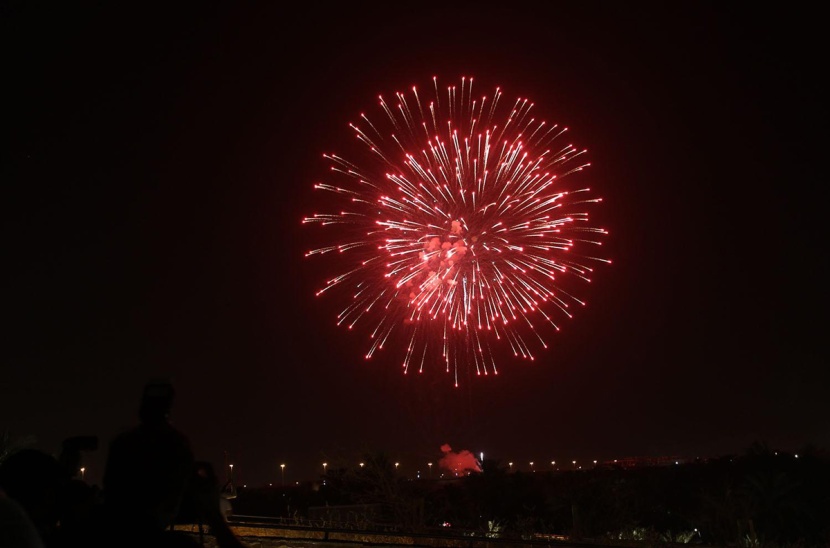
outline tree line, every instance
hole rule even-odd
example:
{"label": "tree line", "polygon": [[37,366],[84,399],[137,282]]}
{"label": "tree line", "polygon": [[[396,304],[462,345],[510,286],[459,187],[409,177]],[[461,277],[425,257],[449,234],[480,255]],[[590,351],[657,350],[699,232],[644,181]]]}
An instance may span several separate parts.
{"label": "tree line", "polygon": [[[234,513],[277,516],[294,523],[372,528],[418,533],[441,527],[443,532],[506,538],[554,538],[585,539],[743,546],[830,546],[830,457],[826,451],[810,446],[797,453],[776,452],[758,442],[744,453],[663,466],[619,467],[602,465],[592,469],[555,472],[513,472],[496,459],[483,462],[483,471],[448,480],[410,479],[397,474],[392,458],[383,452],[365,455],[362,468],[331,468],[319,481],[281,488],[240,489],[234,504]],[[345,507],[358,510],[326,520],[327,511]]]}

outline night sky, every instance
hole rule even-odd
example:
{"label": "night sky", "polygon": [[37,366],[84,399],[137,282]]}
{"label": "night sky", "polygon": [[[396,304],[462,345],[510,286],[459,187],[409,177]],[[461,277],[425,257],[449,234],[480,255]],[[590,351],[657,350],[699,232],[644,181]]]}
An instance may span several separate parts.
{"label": "night sky", "polygon": [[[56,453],[64,437],[98,434],[102,448],[87,457],[88,479],[99,482],[109,439],[135,422],[143,382],[171,376],[177,389],[172,421],[190,436],[196,455],[221,467],[233,461],[241,481],[258,484],[279,480],[282,462],[289,481],[316,478],[323,462],[349,464],[363,451],[388,451],[409,474],[440,458],[442,443],[518,464],[643,456],[715,456],[742,452],[756,440],[780,450],[830,446],[830,378],[827,350],[827,253],[825,200],[828,121],[820,20],[808,11],[701,3],[464,3],[299,3],[289,9],[278,2],[151,7],[143,3],[45,3],[15,1],[2,3],[2,163],[4,330],[0,376],[0,429],[37,438],[37,447]],[[321,195],[311,188],[328,170],[321,154],[354,146],[347,124],[363,112],[378,113],[376,97],[430,84],[434,75],[446,86],[472,75],[481,94],[500,86],[506,98],[529,97],[544,119],[570,127],[573,142],[588,149],[592,166],[581,176],[604,200],[597,219],[610,233],[604,252],[615,261],[579,292],[587,302],[535,362],[502,363],[497,377],[463,378],[458,389],[440,369],[403,377],[396,361],[364,360],[365,338],[335,327],[336,300],[314,298],[329,262],[303,258],[314,232],[300,221],[317,210]]]}

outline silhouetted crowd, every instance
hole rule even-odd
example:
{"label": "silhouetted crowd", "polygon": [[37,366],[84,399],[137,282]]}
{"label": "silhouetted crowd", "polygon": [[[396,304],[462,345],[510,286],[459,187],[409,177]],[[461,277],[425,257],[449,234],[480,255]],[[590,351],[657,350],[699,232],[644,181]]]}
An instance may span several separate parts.
{"label": "silhouetted crowd", "polygon": [[174,391],[169,382],[150,382],[145,386],[139,412],[140,424],[118,435],[110,443],[101,487],[93,486],[78,477],[82,452],[97,449],[98,438],[84,436],[65,439],[58,457],[36,449],[23,449],[12,454],[0,464],[0,548],[105,547],[197,547],[202,545],[195,536],[173,528],[178,523],[204,523],[220,548],[242,548],[246,545],[233,533],[221,509],[220,486],[211,464],[195,460],[187,437],[171,425],[169,417]]}

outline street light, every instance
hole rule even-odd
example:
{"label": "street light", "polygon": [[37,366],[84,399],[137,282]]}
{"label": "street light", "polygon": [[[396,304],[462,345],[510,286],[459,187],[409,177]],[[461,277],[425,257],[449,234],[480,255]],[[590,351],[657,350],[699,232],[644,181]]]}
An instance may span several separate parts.
{"label": "street light", "polygon": [[428,463],[429,472],[429,476],[432,477],[431,471],[432,469],[433,463],[431,462]]}
{"label": "street light", "polygon": [[535,462],[531,461],[529,463],[532,472],[535,472],[534,463]]}
{"label": "street light", "polygon": [[360,462],[359,464],[360,468],[363,468],[365,463],[364,462]]}
{"label": "street light", "polygon": [[509,462],[508,465],[509,463],[509,468],[512,473],[513,466],[513,462]]}
{"label": "street light", "polygon": [[394,465],[396,470],[396,472],[399,466],[399,462],[395,462]]}
{"label": "street light", "polygon": [[81,475],[81,479],[83,480],[85,475],[85,467],[81,467],[80,470]]}
{"label": "street light", "polygon": [[285,483],[285,477],[284,472],[286,464],[280,464],[281,474],[282,484],[284,487]]}
{"label": "street light", "polygon": [[324,476],[326,474],[327,464],[328,463],[324,462],[322,464],[324,472]]}

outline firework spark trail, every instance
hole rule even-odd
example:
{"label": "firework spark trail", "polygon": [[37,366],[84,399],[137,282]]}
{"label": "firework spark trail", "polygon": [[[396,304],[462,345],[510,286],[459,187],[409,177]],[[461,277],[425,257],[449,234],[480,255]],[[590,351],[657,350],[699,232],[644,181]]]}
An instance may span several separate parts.
{"label": "firework spark trail", "polygon": [[368,324],[371,340],[367,360],[393,340],[393,332],[404,335],[402,366],[405,373],[415,366],[420,373],[433,360],[440,360],[458,385],[459,368],[470,365],[478,375],[498,374],[492,349],[505,338],[517,358],[535,359],[529,341],[547,349],[541,328],[559,329],[553,315],[571,316],[571,304],[585,305],[564,288],[572,281],[589,282],[594,263],[611,263],[582,249],[600,245],[606,230],[589,226],[588,208],[602,200],[590,197],[589,188],[563,188],[563,179],[591,165],[581,159],[586,151],[559,142],[568,130],[531,116],[533,103],[519,97],[502,117],[502,89],[496,88],[493,99],[473,97],[473,78],[462,78],[460,91],[451,85],[443,96],[434,77],[435,98],[427,103],[414,86],[410,96],[396,92],[394,105],[379,97],[383,123],[373,123],[361,113],[360,124],[348,124],[367,149],[366,163],[353,163],[333,154],[323,156],[338,184],[318,183],[314,189],[330,192],[341,209],[335,213],[317,213],[302,222],[336,226],[331,244],[308,252],[307,256],[335,252],[345,272],[327,281],[318,295],[338,286],[351,295],[337,319],[338,325]]}

